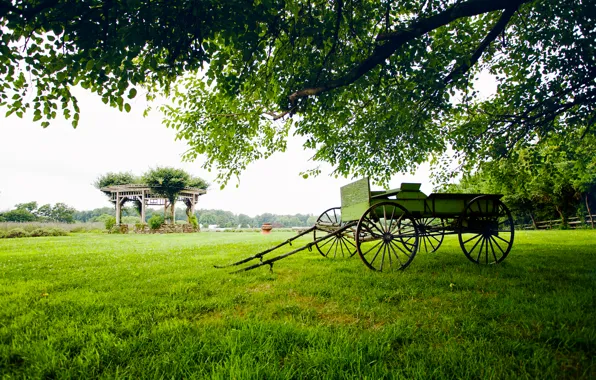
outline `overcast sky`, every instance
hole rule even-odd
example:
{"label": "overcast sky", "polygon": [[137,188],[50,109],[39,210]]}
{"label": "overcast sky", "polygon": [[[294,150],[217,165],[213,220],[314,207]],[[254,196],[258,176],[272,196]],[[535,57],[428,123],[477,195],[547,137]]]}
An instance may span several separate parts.
{"label": "overcast sky", "polygon": [[[36,201],[40,204],[63,202],[81,211],[111,205],[103,194],[91,185],[97,177],[107,172],[130,171],[138,175],[155,166],[176,166],[213,183],[216,174],[202,171],[200,159],[193,163],[182,162],[181,155],[187,149],[184,141],[175,141],[175,132],[161,124],[161,114],[155,111],[146,119],[142,115],[146,103],[137,99],[129,115],[104,105],[99,97],[81,90],[76,91],[81,111],[81,119],[77,129],[73,129],[70,123],[58,118],[46,130],[29,118],[21,119],[14,116],[4,118],[5,109],[0,112],[0,211],[11,209],[17,203]],[[252,216],[267,212],[279,214],[309,213],[318,215],[326,209],[340,205],[339,188],[352,180],[330,177],[331,167],[323,165],[323,174],[315,178],[304,179],[298,174],[317,165],[309,160],[313,152],[304,151],[299,140],[290,140],[287,152],[256,163],[250,166],[241,177],[237,188],[235,181],[220,191],[215,183],[200,200],[198,208],[221,209]],[[397,175],[392,179],[391,188],[398,187],[401,182],[421,182],[423,192],[430,193],[432,187],[428,178],[428,168],[424,167],[415,175]]]}

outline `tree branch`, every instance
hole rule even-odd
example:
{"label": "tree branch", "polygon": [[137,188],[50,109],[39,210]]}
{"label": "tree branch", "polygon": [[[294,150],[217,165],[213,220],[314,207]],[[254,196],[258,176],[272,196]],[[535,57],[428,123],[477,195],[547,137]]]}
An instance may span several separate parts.
{"label": "tree branch", "polygon": [[520,6],[518,5],[504,10],[500,18],[472,55],[469,62],[465,62],[451,71],[451,73],[444,79],[444,83],[448,84],[457,78],[465,74],[471,67],[475,65],[483,53],[498,36],[502,32],[504,31],[510,20]]}
{"label": "tree branch", "polygon": [[298,99],[323,93],[339,87],[350,85],[378,65],[387,59],[406,43],[442,26],[446,25],[461,18],[469,17],[502,9],[516,8],[522,4],[531,0],[507,0],[503,1],[487,0],[469,0],[453,6],[435,15],[412,22],[409,27],[395,32],[381,34],[377,35],[377,41],[387,41],[381,45],[377,45],[370,56],[343,76],[316,87],[305,88],[292,93],[289,97],[290,105],[294,107]]}

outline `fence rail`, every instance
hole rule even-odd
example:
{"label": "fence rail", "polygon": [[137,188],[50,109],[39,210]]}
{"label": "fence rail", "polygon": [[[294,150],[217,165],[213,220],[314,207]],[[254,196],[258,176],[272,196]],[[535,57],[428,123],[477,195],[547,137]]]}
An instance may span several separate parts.
{"label": "fence rail", "polygon": [[[586,227],[592,227],[591,218],[596,224],[596,215],[592,215],[590,220],[590,215],[586,215],[583,217],[571,217],[567,219],[568,228],[572,229]],[[536,222],[536,229],[557,229],[561,227],[563,223],[561,219],[556,219],[554,220],[548,220],[544,221]],[[535,229],[534,224],[524,224],[519,226],[520,229]]]}

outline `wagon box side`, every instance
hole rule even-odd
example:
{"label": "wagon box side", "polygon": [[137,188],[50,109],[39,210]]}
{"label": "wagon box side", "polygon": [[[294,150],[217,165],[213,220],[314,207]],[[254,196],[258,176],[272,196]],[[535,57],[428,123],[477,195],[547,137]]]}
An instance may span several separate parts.
{"label": "wagon box side", "polygon": [[340,191],[341,195],[341,218],[342,222],[352,221],[360,219],[360,218],[370,206],[370,187],[368,178],[364,178],[362,179],[341,187]]}

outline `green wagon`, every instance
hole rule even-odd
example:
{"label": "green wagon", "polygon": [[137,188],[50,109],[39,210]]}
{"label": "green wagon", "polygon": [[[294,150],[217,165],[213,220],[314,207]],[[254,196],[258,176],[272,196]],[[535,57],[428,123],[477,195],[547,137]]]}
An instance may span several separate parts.
{"label": "green wagon", "polygon": [[[274,262],[304,250],[316,248],[319,253],[327,258],[350,257],[357,253],[369,269],[386,272],[406,269],[419,251],[434,252],[438,250],[446,234],[457,234],[462,251],[468,259],[477,264],[498,264],[508,256],[514,241],[514,227],[511,213],[501,200],[501,194],[462,194],[434,193],[428,196],[420,191],[420,183],[403,183],[400,188],[387,191],[371,191],[368,178],[364,178],[341,188],[341,206],[328,209],[319,216],[315,225],[294,237],[276,246],[234,263],[216,267],[221,268],[239,265],[257,259],[258,263],[239,270],[244,272],[268,264],[272,270]],[[313,241],[301,247],[264,261],[263,256],[309,233],[313,233]]]}
{"label": "green wagon", "polygon": [[514,238],[514,225],[510,212],[500,199],[503,196],[496,194],[462,194],[434,193],[428,196],[420,191],[420,183],[403,183],[400,188],[387,191],[370,191],[368,178],[364,178],[341,188],[341,206],[327,210],[319,217],[317,223],[324,227],[326,231],[314,230],[315,241],[325,233],[332,233],[336,230],[343,229],[342,233],[336,234],[333,238],[315,244],[322,255],[328,257],[338,257],[353,256],[357,252],[364,263],[371,269],[379,271],[390,271],[404,269],[411,263],[418,251],[435,252],[441,245],[446,234],[457,234],[461,248],[467,258],[477,264],[496,264],[504,260],[510,252]]}

